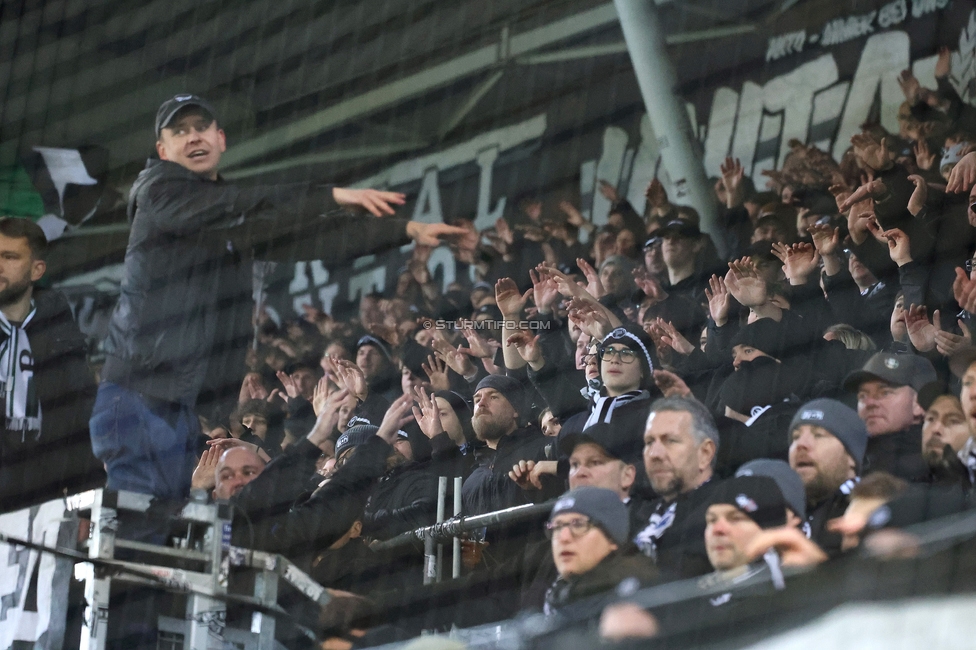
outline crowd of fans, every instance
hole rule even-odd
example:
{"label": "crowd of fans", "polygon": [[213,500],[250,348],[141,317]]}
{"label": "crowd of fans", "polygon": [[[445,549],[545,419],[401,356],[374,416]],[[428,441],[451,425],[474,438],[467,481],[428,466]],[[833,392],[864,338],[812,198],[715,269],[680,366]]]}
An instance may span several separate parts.
{"label": "crowd of fans", "polygon": [[[646,586],[690,577],[708,581],[791,565],[827,562],[898,527],[970,507],[976,466],[976,348],[972,343],[976,310],[976,109],[962,102],[949,83],[949,55],[940,51],[937,90],[924,89],[907,70],[899,79],[906,96],[896,134],[865,124],[841,160],[796,141],[781,170],[768,172],[768,189],[757,191],[738,160],[727,159],[714,186],[723,239],[703,235],[695,209],[672,204],[658,180],[648,185],[643,215],[603,182],[599,189],[612,204],[606,226],[596,227],[568,200],[552,205],[531,199],[478,235],[478,247],[454,249],[457,281],[442,288],[427,268],[432,248],[419,244],[387,293],[364,295],[350,318],[309,306],[300,318],[280,320],[262,309],[236,405],[200,413],[205,444],[192,478],[192,488],[234,503],[234,544],[285,554],[324,586],[366,597],[358,621],[343,628],[349,646],[507,618],[523,610],[556,613],[589,596],[611,593],[624,581]],[[462,578],[424,587],[422,544],[378,552],[369,545],[435,522],[440,477],[462,477],[462,514],[469,516],[556,499],[549,518],[493,527],[465,538]],[[650,611],[618,603],[604,609],[601,630],[609,637],[655,635],[678,619],[682,611]],[[706,600],[707,608],[734,608],[734,595]],[[472,220],[458,218],[451,223],[476,233]],[[446,619],[434,603],[455,603]]]}
{"label": "crowd of fans", "polygon": [[[796,141],[781,170],[767,173],[769,189],[757,192],[737,160],[727,159],[714,186],[724,240],[703,235],[695,209],[671,204],[659,181],[650,183],[641,215],[606,182],[599,189],[612,204],[606,226],[596,228],[569,202],[521,201],[518,213],[481,232],[477,251],[454,251],[458,280],[442,290],[427,268],[431,248],[418,245],[388,293],[363,296],[353,318],[338,318],[309,305],[302,318],[281,322],[259,313],[260,334],[233,413],[207,418],[208,449],[194,474],[194,486],[235,502],[250,521],[234,521],[236,541],[290,556],[322,583],[370,597],[380,621],[403,632],[504,619],[524,609],[552,612],[634,578],[643,586],[696,576],[737,575],[778,563],[816,564],[852,550],[867,531],[915,522],[968,506],[976,468],[973,321],[976,310],[976,192],[976,110],[961,102],[949,83],[948,52],[942,51],[937,69],[938,90],[923,89],[908,71],[899,78],[906,95],[895,134],[867,124],[840,161]],[[491,528],[465,540],[463,579],[424,588],[420,546],[379,553],[363,541],[384,540],[435,522],[438,476],[462,477],[462,513],[469,516],[559,497],[545,526],[538,521]],[[646,616],[617,605],[603,613],[606,634],[652,634],[669,623],[666,611]],[[428,605],[446,597],[460,603],[448,621],[432,619]],[[474,230],[471,220],[455,219],[453,224]],[[375,629],[365,638],[387,638]]]}
{"label": "crowd of fans", "polygon": [[[949,52],[939,52],[937,90],[925,89],[907,70],[899,79],[905,94],[897,134],[866,124],[841,160],[796,141],[781,170],[766,172],[769,188],[758,191],[738,160],[726,159],[714,188],[722,240],[703,235],[696,210],[672,204],[658,180],[648,186],[642,215],[604,181],[599,189],[612,204],[606,226],[596,227],[570,202],[521,201],[517,213],[478,233],[470,219],[452,220],[479,244],[453,247],[457,281],[442,288],[428,270],[432,246],[419,243],[389,291],[362,296],[352,317],[307,305],[303,316],[286,320],[260,308],[238,400],[231,408],[215,405],[199,415],[204,436],[191,484],[197,495],[234,503],[233,543],[285,555],[324,586],[359,596],[340,623],[319,621],[346,647],[512,617],[524,609],[555,615],[585,598],[609,593],[599,629],[608,637],[652,636],[687,622],[687,608],[646,610],[618,601],[621,582],[646,586],[695,577],[705,584],[789,565],[828,562],[873,539],[906,545],[896,528],[971,507],[976,466],[976,347],[972,343],[976,310],[976,109],[962,102],[949,83]],[[551,516],[486,528],[465,537],[461,578],[425,586],[422,543],[377,552],[370,545],[434,523],[440,478],[460,479],[464,517],[553,500]],[[732,592],[697,604],[714,611],[735,610]]]}

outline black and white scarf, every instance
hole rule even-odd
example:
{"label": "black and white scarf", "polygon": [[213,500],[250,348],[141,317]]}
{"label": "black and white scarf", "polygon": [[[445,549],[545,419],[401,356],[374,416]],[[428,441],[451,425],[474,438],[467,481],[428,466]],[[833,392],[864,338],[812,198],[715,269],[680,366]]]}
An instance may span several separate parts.
{"label": "black and white scarf", "polygon": [[588,418],[583,427],[584,430],[597,423],[610,423],[614,410],[621,406],[632,402],[649,399],[649,392],[645,390],[636,390],[627,392],[615,397],[605,396],[601,396],[597,398]]}
{"label": "black and white scarf", "polygon": [[30,313],[20,325],[12,324],[0,311],[0,330],[5,338],[0,344],[0,395],[3,399],[4,405],[5,424],[7,431],[20,432],[22,441],[26,439],[29,433],[36,439],[41,433],[41,410],[34,377],[34,359],[27,333],[24,328],[29,324],[36,312],[32,302]]}

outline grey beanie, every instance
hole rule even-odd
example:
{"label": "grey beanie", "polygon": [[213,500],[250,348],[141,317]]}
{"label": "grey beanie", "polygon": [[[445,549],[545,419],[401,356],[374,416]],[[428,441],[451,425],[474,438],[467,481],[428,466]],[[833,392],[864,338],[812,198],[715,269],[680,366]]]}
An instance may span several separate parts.
{"label": "grey beanie", "polygon": [[613,541],[621,547],[629,541],[629,530],[630,526],[627,508],[616,493],[607,489],[588,486],[576,488],[565,493],[558,499],[553,507],[550,519],[561,513],[574,513],[586,516],[593,522],[598,524]]}
{"label": "grey beanie", "polygon": [[868,440],[868,434],[864,423],[853,409],[836,400],[825,398],[821,398],[809,402],[800,407],[791,422],[789,430],[791,434],[798,426],[806,424],[822,427],[841,441],[851,458],[855,461],[857,474],[860,474]]}
{"label": "grey beanie", "polygon": [[368,424],[361,424],[348,428],[337,440],[335,446],[335,455],[337,458],[347,449],[363,444],[376,435],[378,427]]}

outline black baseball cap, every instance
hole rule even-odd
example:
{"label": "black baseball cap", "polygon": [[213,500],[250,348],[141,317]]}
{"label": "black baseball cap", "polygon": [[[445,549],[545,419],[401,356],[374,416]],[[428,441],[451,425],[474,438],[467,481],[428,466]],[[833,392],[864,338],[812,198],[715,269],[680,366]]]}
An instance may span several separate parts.
{"label": "black baseball cap", "polygon": [[879,380],[895,386],[910,386],[918,393],[929,383],[936,381],[937,377],[934,367],[928,359],[914,354],[896,354],[888,352],[878,352],[870,358],[860,370],[850,373],[844,381],[844,388],[849,392],[857,392],[864,381]]}
{"label": "black baseball cap", "polygon": [[607,423],[596,423],[581,432],[559,435],[558,446],[561,455],[569,457],[575,448],[582,444],[593,444],[603,449],[607,456],[629,463],[640,456],[644,445],[642,436],[623,427],[611,425]]}
{"label": "black baseball cap", "polygon": [[157,111],[155,123],[155,132],[157,139],[160,136],[162,129],[169,125],[176,113],[185,108],[190,107],[197,107],[201,109],[210,116],[213,120],[217,121],[217,113],[213,106],[206,100],[196,95],[190,94],[178,94],[162,103]]}
{"label": "black baseball cap", "polygon": [[654,233],[662,237],[675,236],[675,235],[687,238],[699,239],[702,234],[698,226],[684,219],[675,219],[668,222],[661,228]]}

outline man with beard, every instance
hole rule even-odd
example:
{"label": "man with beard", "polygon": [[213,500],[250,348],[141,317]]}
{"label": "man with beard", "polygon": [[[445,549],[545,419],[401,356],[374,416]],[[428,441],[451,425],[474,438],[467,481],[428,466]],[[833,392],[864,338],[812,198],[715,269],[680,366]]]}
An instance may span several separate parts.
{"label": "man with beard", "polygon": [[719,440],[719,436],[713,418],[702,404],[692,398],[670,397],[657,400],[652,404],[644,435],[644,466],[652,487],[660,498],[648,503],[644,515],[645,527],[636,535],[635,542],[645,554],[655,559],[663,574],[670,578],[703,575],[711,570],[704,547],[704,519],[691,516],[708,501]]}
{"label": "man with beard", "polygon": [[976,467],[976,447],[968,419],[958,398],[950,394],[928,394],[924,388],[918,400],[926,411],[922,427],[922,451],[923,457],[930,469],[930,482],[934,484],[956,485],[961,484],[968,488],[972,485],[972,476],[973,468],[967,467],[967,462]]}
{"label": "man with beard", "polygon": [[56,291],[35,289],[34,284],[45,274],[47,241],[41,228],[28,219],[5,217],[0,219],[0,393],[4,396],[3,431],[0,442],[0,510],[9,511],[101,485],[105,475],[91,452],[87,420],[97,388],[86,362],[86,345],[64,297]]}
{"label": "man with beard", "polygon": [[857,482],[868,441],[868,433],[863,422],[851,408],[833,399],[817,399],[803,405],[796,413],[790,426],[791,445],[789,451],[790,466],[799,474],[804,484],[807,499],[806,516],[810,536],[830,557],[841,553],[841,536],[827,528],[828,521],[842,516],[849,505],[851,491]]}
{"label": "man with beard", "polygon": [[472,426],[477,438],[486,444],[485,448],[476,453],[476,466],[462,485],[462,502],[465,515],[470,516],[498,510],[529,502],[522,489],[509,478],[509,470],[522,461],[539,461],[545,459],[545,449],[549,441],[527,417],[529,409],[522,385],[513,377],[490,375],[480,381],[475,390]]}

